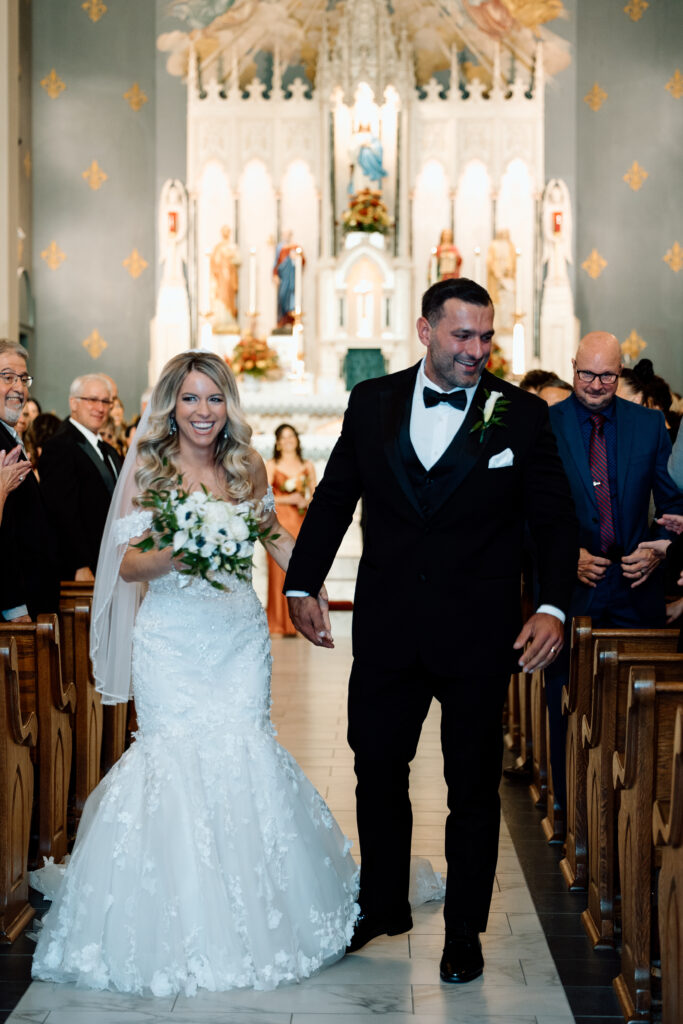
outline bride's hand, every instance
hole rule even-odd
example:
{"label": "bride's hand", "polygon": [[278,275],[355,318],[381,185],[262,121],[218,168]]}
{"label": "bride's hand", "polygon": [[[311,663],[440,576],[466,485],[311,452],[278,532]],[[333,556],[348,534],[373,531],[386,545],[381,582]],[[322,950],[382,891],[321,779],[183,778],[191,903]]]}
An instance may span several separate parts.
{"label": "bride's hand", "polygon": [[324,628],[327,633],[328,637],[332,640],[330,616],[329,615],[329,600],[326,588],[323,584],[317,599],[323,620]]}

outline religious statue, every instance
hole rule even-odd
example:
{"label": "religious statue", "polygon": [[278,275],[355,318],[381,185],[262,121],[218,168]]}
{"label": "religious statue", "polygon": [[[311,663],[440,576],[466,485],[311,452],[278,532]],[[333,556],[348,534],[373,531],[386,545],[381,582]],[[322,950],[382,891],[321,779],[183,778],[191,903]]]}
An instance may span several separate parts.
{"label": "religious statue", "polygon": [[360,185],[355,184],[355,171],[357,167],[365,178],[381,191],[383,178],[388,177],[383,165],[383,147],[380,139],[371,132],[369,125],[361,125],[358,130],[353,136],[350,152],[350,178],[347,191],[350,196],[359,190]]}
{"label": "religious statue", "polygon": [[305,259],[301,247],[292,241],[293,236],[291,230],[283,234],[283,239],[276,247],[273,275],[278,284],[277,293],[277,328],[281,329],[295,322],[295,312],[301,312],[296,309],[297,288],[296,258],[298,249],[301,270],[305,264]]}
{"label": "religious statue", "polygon": [[211,304],[214,315],[213,331],[217,333],[238,333],[237,317],[237,299],[239,284],[238,268],[241,262],[237,247],[231,240],[231,229],[225,225],[221,229],[221,240],[216,245],[210,255]]}
{"label": "religious statue", "polygon": [[435,271],[435,282],[460,277],[460,268],[462,264],[462,257],[454,242],[452,229],[447,228],[442,230],[439,243],[435,251],[436,262]]}
{"label": "religious statue", "polygon": [[187,194],[183,183],[177,179],[168,179],[162,188],[160,200],[159,225],[160,261],[162,265],[162,283],[185,286],[184,264],[187,259],[187,229],[188,223]]}
{"label": "religious statue", "polygon": [[572,262],[571,248],[572,240],[571,203],[568,187],[564,181],[556,178],[549,181],[544,192],[542,215],[544,248],[543,249],[543,261],[548,267],[547,280],[557,284],[568,281],[567,264]]}
{"label": "religious statue", "polygon": [[498,229],[488,248],[486,263],[487,271],[487,288],[496,309],[496,318],[501,328],[512,329],[515,309],[516,263],[516,251],[508,229]]}

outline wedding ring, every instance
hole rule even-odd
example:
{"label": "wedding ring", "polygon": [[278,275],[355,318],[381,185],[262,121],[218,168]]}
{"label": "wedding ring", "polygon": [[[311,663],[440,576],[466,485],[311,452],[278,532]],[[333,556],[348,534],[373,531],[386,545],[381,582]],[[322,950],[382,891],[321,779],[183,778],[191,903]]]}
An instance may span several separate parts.
{"label": "wedding ring", "polygon": [[556,648],[555,647],[551,647],[550,649],[550,653],[555,653]]}

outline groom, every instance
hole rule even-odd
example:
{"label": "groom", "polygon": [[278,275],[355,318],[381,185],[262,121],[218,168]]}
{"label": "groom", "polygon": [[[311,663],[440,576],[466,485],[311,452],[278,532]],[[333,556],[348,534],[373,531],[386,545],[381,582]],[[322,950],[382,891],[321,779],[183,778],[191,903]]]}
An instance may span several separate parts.
{"label": "groom", "polygon": [[[354,600],[353,663],[349,688],[348,737],[355,756],[357,815],[361,853],[360,920],[348,950],[352,952],[380,934],[396,935],[413,927],[408,896],[412,818],[408,789],[409,768],[432,698],[442,705],[442,743],[449,812],[446,824],[447,882],[445,908],[446,941],[440,969],[444,982],[468,982],[483,972],[479,933],[486,929],[497,858],[500,811],[498,792],[502,754],[502,709],[511,672],[547,667],[563,645],[563,619],[573,584],[578,550],[578,535],[571,494],[550,428],[546,403],[485,371],[493,340],[494,309],[487,291],[463,278],[438,282],[424,294],[416,331],[427,352],[423,360],[409,369],[359,384],[351,393],[341,434],[302,526],[284,583],[294,624],[314,644],[331,647],[314,594],[319,591],[361,496],[367,520]],[[539,608],[522,626],[520,611],[521,555],[526,525],[538,555]]]}

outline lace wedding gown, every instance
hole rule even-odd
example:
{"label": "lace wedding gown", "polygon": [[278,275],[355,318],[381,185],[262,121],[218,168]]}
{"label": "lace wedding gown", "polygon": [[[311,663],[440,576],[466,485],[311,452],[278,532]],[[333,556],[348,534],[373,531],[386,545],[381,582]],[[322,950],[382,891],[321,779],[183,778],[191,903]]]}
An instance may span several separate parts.
{"label": "lace wedding gown", "polygon": [[[85,808],[73,854],[39,935],[32,975],[42,980],[75,982],[86,987],[163,995],[245,987],[264,989],[304,978],[344,954],[357,914],[357,870],[346,841],[325,803],[291,757],[276,741],[269,715],[271,655],[266,615],[250,582],[224,577],[229,589],[220,592],[205,581],[172,572],[152,582],[135,621],[132,676],[139,729],[133,744],[90,796]],[[150,512],[139,512],[119,521],[119,542],[141,534],[150,525]]]}

